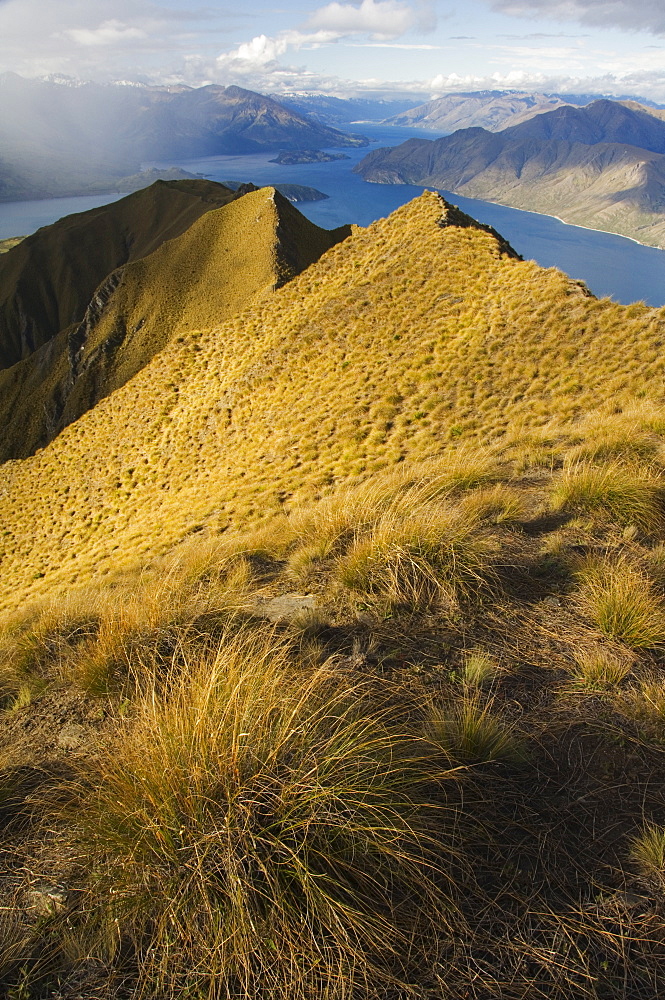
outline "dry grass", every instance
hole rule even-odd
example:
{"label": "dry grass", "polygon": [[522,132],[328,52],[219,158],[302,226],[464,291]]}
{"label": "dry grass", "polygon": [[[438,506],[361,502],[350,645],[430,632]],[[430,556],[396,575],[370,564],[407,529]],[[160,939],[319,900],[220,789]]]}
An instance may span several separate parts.
{"label": "dry grass", "polygon": [[[452,445],[473,449],[480,442],[492,442],[497,457],[515,455],[517,427],[552,456],[539,468],[547,472],[575,437],[581,414],[611,400],[615,407],[635,410],[635,395],[657,382],[661,314],[581,297],[562,274],[501,257],[491,235],[471,228],[438,227],[442,204],[430,193],[365,231],[359,230],[275,294],[215,330],[194,330],[174,339],[133,380],[65,430],[50,446],[21,465],[4,468],[0,477],[3,509],[3,579],[12,581],[0,593],[3,608],[58,588],[84,585],[94,578],[132,569],[201,528],[214,532],[242,526],[318,497],[325,489],[407,463],[422,464],[449,454]],[[481,468],[464,458],[441,489],[460,489],[490,481],[498,474],[494,457]],[[656,443],[662,439],[654,404],[643,420]]]}
{"label": "dry grass", "polygon": [[552,492],[552,509],[602,515],[623,526],[633,525],[646,532],[658,531],[665,523],[665,495],[662,480],[643,470],[635,469],[611,462],[600,466],[576,461],[563,470],[555,481]]}
{"label": "dry grass", "polygon": [[646,574],[625,559],[606,559],[589,561],[578,575],[580,582],[578,601],[583,613],[609,638],[620,640],[632,649],[645,649],[660,648],[665,645],[665,603],[654,591]]}
{"label": "dry grass", "polygon": [[399,505],[383,514],[369,532],[360,532],[338,564],[338,577],[345,587],[368,598],[376,598],[391,605],[423,610],[433,606],[449,606],[485,585],[493,578],[491,559],[492,545],[470,518],[463,516],[453,508],[431,503],[413,506]]}
{"label": "dry grass", "polygon": [[477,692],[469,691],[453,702],[442,706],[434,706],[426,725],[427,737],[453,759],[464,764],[480,764],[492,762],[519,765],[525,763],[526,755],[524,742],[517,734],[514,726],[505,720],[497,710],[492,700],[483,699]]}
{"label": "dry grass", "polygon": [[[665,992],[657,883],[628,863],[629,839],[646,815],[662,819],[665,694],[659,665],[665,637],[658,460],[665,432],[662,400],[634,400],[660,373],[663,313],[587,299],[559,273],[501,258],[490,234],[436,225],[441,205],[429,195],[334,249],[289,286],[215,331],[193,331],[161,352],[148,368],[32,459],[2,468],[2,606],[8,612],[0,643],[6,710],[21,703],[21,684],[48,683],[21,710],[0,712],[0,728],[11,740],[24,731],[40,756],[78,770],[74,806],[7,840],[13,878],[64,867],[75,898],[66,920],[38,928],[23,967],[0,975],[19,1000],[97,994],[79,979],[93,964],[111,994],[118,975],[130,997],[286,997],[304,1000],[432,997],[515,1000],[648,1000]],[[251,615],[261,603],[297,587],[311,594],[313,611],[269,626]],[[66,728],[72,719],[88,734],[72,751]],[[38,957],[53,971],[53,980],[38,980]],[[637,909],[628,899],[633,888],[649,899]]]}
{"label": "dry grass", "polygon": [[468,652],[464,658],[461,678],[464,684],[470,687],[479,689],[491,687],[501,673],[501,669],[495,658],[480,648]]}
{"label": "dry grass", "polygon": [[[342,689],[328,670],[298,676],[284,646],[244,635],[225,638],[215,657],[189,662],[170,684],[166,696],[150,690],[137,706],[136,715],[114,746],[84,769],[79,790],[81,839],[92,881],[84,931],[97,954],[134,947],[144,991],[214,997],[322,997],[381,996],[409,975],[418,956],[426,954],[434,927],[446,924],[448,904],[434,881],[434,859],[442,844],[432,840],[432,816],[419,800],[426,760],[398,730],[384,709],[367,713],[367,693],[362,687]],[[435,866],[445,865],[445,856],[438,854]]]}
{"label": "dry grass", "polygon": [[652,674],[645,677],[622,693],[616,704],[619,711],[634,723],[641,737],[659,744],[665,740],[665,683],[662,677]]}
{"label": "dry grass", "polygon": [[575,690],[598,693],[607,692],[614,693],[630,674],[632,664],[630,659],[602,646],[587,648],[579,648],[575,654],[575,663],[570,672],[570,686]]}
{"label": "dry grass", "polygon": [[654,824],[647,824],[639,835],[633,839],[630,849],[630,857],[646,881],[656,886],[661,891],[665,889],[665,828]]}

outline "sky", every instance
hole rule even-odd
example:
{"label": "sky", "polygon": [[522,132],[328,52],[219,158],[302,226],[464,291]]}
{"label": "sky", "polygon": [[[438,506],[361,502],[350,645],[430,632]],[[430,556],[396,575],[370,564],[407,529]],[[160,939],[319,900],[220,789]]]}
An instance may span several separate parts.
{"label": "sky", "polygon": [[0,69],[31,77],[54,75],[86,80],[201,85],[209,83],[236,84],[265,93],[321,92],[342,97],[420,95],[423,99],[454,91],[496,89],[643,97],[665,105],[665,0],[367,0],[320,2],[313,0],[238,3],[231,0],[0,0]]}

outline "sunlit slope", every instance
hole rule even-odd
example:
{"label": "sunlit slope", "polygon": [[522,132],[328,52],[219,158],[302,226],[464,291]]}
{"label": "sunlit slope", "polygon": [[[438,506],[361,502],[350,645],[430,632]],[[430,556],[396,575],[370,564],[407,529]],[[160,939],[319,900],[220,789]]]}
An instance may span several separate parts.
{"label": "sunlit slope", "polygon": [[26,357],[61,330],[81,320],[95,289],[111,271],[126,263],[151,253],[165,241],[181,235],[202,215],[235,199],[238,195],[223,186],[207,180],[160,182],[109,205],[66,217],[25,239],[0,258],[0,368],[7,367]]}
{"label": "sunlit slope", "polygon": [[246,194],[219,209],[208,211],[183,234],[162,244],[155,252],[116,271],[97,289],[82,324],[64,331],[20,363],[0,373],[0,460],[25,457],[50,441],[59,431],[139,372],[171,338],[189,329],[213,327],[248,305],[258,295],[274,290],[321,256],[323,252],[350,233],[349,226],[328,232],[309,222],[272,188]]}
{"label": "sunlit slope", "polygon": [[575,434],[578,417],[609,400],[619,405],[637,394],[662,392],[664,311],[597,301],[563,274],[504,254],[495,235],[470,226],[435,194],[426,194],[333,248],[298,278],[242,314],[214,329],[188,333],[170,343],[141,373],[65,430],[52,444],[30,459],[6,464],[0,471],[3,524],[0,602],[6,606],[145,563],[191,532],[222,529],[269,513],[293,497],[302,498],[341,480],[409,458],[426,458],[467,437],[499,444],[548,423],[550,435]]}

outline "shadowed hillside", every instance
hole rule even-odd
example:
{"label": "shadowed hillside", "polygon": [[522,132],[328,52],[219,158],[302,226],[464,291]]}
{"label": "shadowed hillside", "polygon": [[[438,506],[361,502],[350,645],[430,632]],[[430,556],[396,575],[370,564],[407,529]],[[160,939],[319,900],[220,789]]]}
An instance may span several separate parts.
{"label": "shadowed hillside", "polygon": [[38,231],[0,258],[0,367],[7,367],[26,357],[64,328],[81,321],[97,286],[115,269],[152,252],[166,240],[179,236],[202,215],[233,200],[238,195],[220,185],[206,180],[161,182],[109,205],[67,217]]}
{"label": "shadowed hillside", "polygon": [[[0,446],[0,461],[27,456],[53,438],[59,431],[139,372],[172,338],[194,328],[208,328],[233,315],[259,295],[284,284],[351,232],[349,226],[328,232],[309,222],[272,188],[251,194],[241,187],[237,198],[220,185],[195,181],[193,189],[207,196],[184,211],[181,203],[188,187],[159,186],[138,205],[127,198],[116,213],[101,214],[110,231],[106,259],[85,260],[85,238],[77,248],[78,255],[66,263],[73,271],[80,262],[84,278],[93,274],[93,265],[106,266],[119,241],[127,238],[127,230],[118,224],[131,213],[138,229],[138,211],[163,208],[162,222],[171,222],[159,234],[145,230],[131,243],[129,264],[111,271],[95,291],[81,322],[63,330],[24,360],[0,372],[0,424],[4,429]],[[60,257],[51,249],[64,231],[71,242],[76,234],[97,232],[95,213],[87,213],[83,225],[60,223],[41,231],[37,251],[57,263]],[[17,285],[25,289],[35,274],[35,248],[24,271],[19,273]],[[40,278],[40,286],[51,291],[49,305],[60,305],[55,298],[65,285],[55,288]],[[162,243],[156,251],[146,252],[157,243]],[[176,233],[191,221],[182,236]],[[176,238],[165,239],[170,231]],[[59,272],[60,283],[67,277]]]}
{"label": "shadowed hillside", "polygon": [[[89,337],[89,348],[121,321],[127,335],[106,377],[133,364],[135,347],[165,338],[148,364],[33,456],[0,466],[0,991],[11,1000],[230,1000],[648,1000],[665,995],[665,406],[662,390],[665,311],[596,300],[581,283],[521,259],[503,239],[430,192],[318,255],[323,236],[267,188],[202,216],[185,234],[130,265]],[[239,309],[238,284],[278,287]],[[219,289],[219,260],[230,262],[233,288]],[[218,323],[217,304],[232,301],[235,312]]]}

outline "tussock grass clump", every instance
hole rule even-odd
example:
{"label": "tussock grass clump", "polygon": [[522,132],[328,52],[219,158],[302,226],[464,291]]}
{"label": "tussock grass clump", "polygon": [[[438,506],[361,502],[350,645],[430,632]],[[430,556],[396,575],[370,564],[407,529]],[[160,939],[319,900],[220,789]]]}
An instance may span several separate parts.
{"label": "tussock grass clump", "polygon": [[653,675],[642,678],[636,686],[632,686],[623,692],[617,703],[617,707],[621,713],[635,723],[642,736],[660,743],[665,737],[665,680],[661,677]]}
{"label": "tussock grass clump", "polygon": [[513,725],[509,723],[495,710],[493,700],[483,700],[477,692],[466,692],[456,702],[433,708],[426,724],[427,737],[453,759],[465,764],[476,764],[494,762],[517,765],[523,764],[526,758],[524,742],[518,736]]}
{"label": "tussock grass clump", "polygon": [[475,490],[461,500],[459,506],[462,511],[474,520],[484,521],[498,525],[507,525],[514,524],[523,520],[527,517],[528,509],[523,493],[502,484],[497,484],[491,488]]}
{"label": "tussock grass clump", "polygon": [[630,851],[631,860],[635,863],[644,879],[661,890],[665,889],[665,827],[652,823],[646,825],[640,834],[632,840]]}
{"label": "tussock grass clump", "polygon": [[411,492],[423,502],[455,492],[464,492],[492,484],[500,478],[501,472],[496,456],[489,450],[467,444],[446,452],[440,457],[404,468],[397,467],[386,483],[394,482],[395,492]]}
{"label": "tussock grass clump", "polygon": [[556,510],[605,515],[621,526],[633,525],[646,532],[658,530],[665,524],[665,492],[661,481],[643,470],[637,470],[615,463],[598,466],[583,462],[576,462],[565,467],[555,480],[551,495],[552,508]]}
{"label": "tussock grass clump", "polygon": [[466,654],[463,665],[462,676],[463,683],[470,687],[481,688],[489,687],[497,678],[500,672],[499,664],[491,655],[481,649],[475,649]]}
{"label": "tussock grass clump", "polygon": [[651,583],[643,572],[629,563],[625,558],[605,559],[589,561],[578,573],[579,582],[578,601],[582,611],[609,638],[620,640],[633,649],[647,649],[665,646],[665,602],[653,591]]}
{"label": "tussock grass clump", "polygon": [[453,603],[489,582],[493,576],[490,557],[492,546],[479,530],[478,524],[454,509],[430,503],[418,509],[396,507],[386,513],[367,534],[360,534],[337,566],[340,582],[349,590],[386,601],[390,604],[420,609]]}
{"label": "tussock grass clump", "polygon": [[411,965],[423,960],[430,931],[448,921],[446,896],[434,884],[434,868],[442,863],[441,841],[434,847],[427,807],[417,801],[426,759],[390,725],[387,712],[366,710],[364,689],[340,690],[339,680],[326,670],[296,675],[286,649],[244,634],[224,641],[215,657],[190,662],[173,680],[165,697],[149,691],[116,744],[86,767],[79,788],[81,840],[91,875],[91,896],[82,931],[94,953],[134,949],[144,994],[192,995],[203,998],[245,996],[257,998],[378,997],[409,976]]}
{"label": "tussock grass clump", "polygon": [[591,692],[606,692],[616,690],[628,676],[631,669],[631,663],[610,650],[599,646],[588,649],[579,649],[575,655],[575,664],[571,671],[570,685],[574,689]]}

